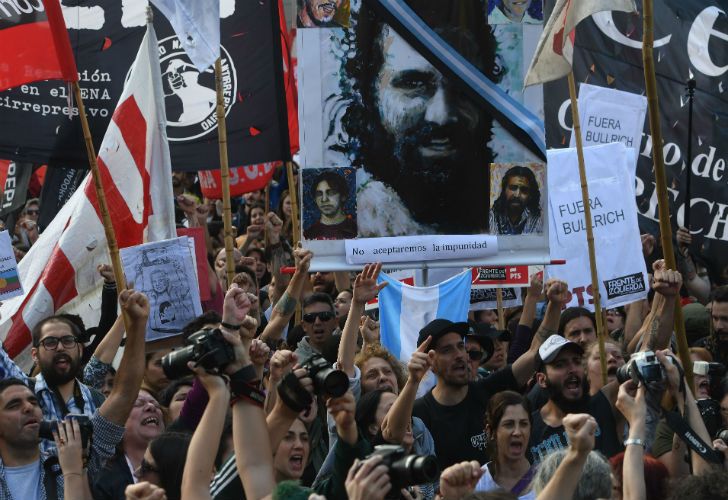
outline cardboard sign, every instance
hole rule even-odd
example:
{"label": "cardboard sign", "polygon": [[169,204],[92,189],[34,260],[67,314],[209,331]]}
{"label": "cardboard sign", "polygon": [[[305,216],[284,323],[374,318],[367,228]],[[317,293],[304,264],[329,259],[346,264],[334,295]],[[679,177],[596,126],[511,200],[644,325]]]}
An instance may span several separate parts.
{"label": "cardboard sign", "polygon": [[17,263],[8,230],[0,232],[0,300],[5,300],[16,296],[23,295],[24,291],[18,274]]}
{"label": "cardboard sign", "polygon": [[176,228],[177,236],[186,236],[192,239],[194,244],[194,249],[200,296],[201,301],[208,301],[211,297],[211,292],[206,278],[208,271],[207,251],[205,242],[203,229],[199,227],[193,228]]}

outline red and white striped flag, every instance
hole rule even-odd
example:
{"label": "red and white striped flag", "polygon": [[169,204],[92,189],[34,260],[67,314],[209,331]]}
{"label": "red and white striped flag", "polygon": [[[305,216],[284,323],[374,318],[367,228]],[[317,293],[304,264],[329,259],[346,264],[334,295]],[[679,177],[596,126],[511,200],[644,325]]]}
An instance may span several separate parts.
{"label": "red and white striped flag", "polygon": [[[156,37],[150,24],[98,153],[98,164],[119,248],[123,248],[145,242],[175,237],[174,211],[171,178],[171,165],[166,134],[166,121]],[[0,332],[5,350],[12,358],[21,355],[31,343],[30,331],[37,322],[57,312],[70,312],[81,315],[87,325],[94,326],[99,318],[101,280],[96,270],[98,264],[111,262],[92,179],[89,175],[19,264],[19,272],[26,294],[5,302],[0,309]]]}
{"label": "red and white striped flag", "polygon": [[574,31],[579,22],[595,13],[603,11],[612,11],[635,12],[636,8],[634,0],[557,0],[543,31],[524,81],[524,86],[539,84],[558,79],[569,74],[572,68],[574,37]]}

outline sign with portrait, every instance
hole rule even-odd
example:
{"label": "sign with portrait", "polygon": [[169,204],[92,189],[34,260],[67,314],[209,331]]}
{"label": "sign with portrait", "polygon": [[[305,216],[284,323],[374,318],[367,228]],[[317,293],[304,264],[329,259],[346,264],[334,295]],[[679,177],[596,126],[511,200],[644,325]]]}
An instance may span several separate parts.
{"label": "sign with portrait", "polygon": [[505,164],[491,164],[489,230],[491,234],[509,235],[532,234],[542,234],[544,230],[544,217],[546,202],[545,192],[546,184],[544,165],[539,163]]}
{"label": "sign with portrait", "polygon": [[194,242],[191,238],[184,236],[168,240],[158,241],[121,249],[120,253],[127,281],[134,284],[135,289],[144,292],[150,303],[150,316],[147,325],[146,341],[152,341],[180,334],[183,328],[192,320],[202,314],[196,268]]}
{"label": "sign with portrait", "polygon": [[[316,204],[307,185],[308,169],[347,168],[354,172],[356,239],[437,235],[438,243],[449,244],[448,236],[489,235],[491,164],[497,157],[507,161],[532,163],[538,158],[511,136],[483,103],[467,92],[459,78],[440,72],[439,67],[406,41],[404,37],[365,2],[352,0],[348,28],[297,29],[296,48],[298,60],[299,104],[302,180],[300,190],[305,213],[302,228],[304,244],[315,252],[312,270],[334,270],[358,267],[345,261],[345,237],[324,241],[307,234],[306,207]],[[521,42],[508,45],[509,57],[499,58],[494,30],[487,25],[487,1],[443,2],[434,0],[408,4],[428,27],[492,82],[500,82],[510,72],[523,72],[524,50]],[[547,227],[539,232],[497,235],[497,253],[478,256],[455,255],[449,260],[427,262],[427,257],[403,255],[395,264],[399,267],[420,267],[427,265],[458,267],[482,264],[542,264],[549,261]],[[515,92],[521,101],[534,96]],[[545,183],[542,179],[540,189],[545,200]],[[503,60],[514,66],[505,68]]]}

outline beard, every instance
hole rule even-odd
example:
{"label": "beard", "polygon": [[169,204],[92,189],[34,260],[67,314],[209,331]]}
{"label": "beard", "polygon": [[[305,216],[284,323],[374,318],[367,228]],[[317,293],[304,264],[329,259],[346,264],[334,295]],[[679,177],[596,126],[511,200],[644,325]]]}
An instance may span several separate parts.
{"label": "beard", "polygon": [[589,383],[586,377],[582,377],[582,393],[580,398],[574,399],[569,399],[564,396],[563,385],[552,381],[547,378],[546,377],[547,385],[546,389],[550,399],[560,410],[566,414],[571,413],[577,413],[584,412],[587,404],[590,398],[589,391]]}
{"label": "beard", "polygon": [[[379,180],[387,184],[395,190],[418,223],[434,227],[437,232],[450,234],[463,234],[482,233],[487,227],[488,218],[489,166],[493,156],[487,146],[478,147],[475,138],[485,143],[488,139],[480,127],[474,132],[466,130],[462,126],[454,125],[413,127],[394,137],[379,125],[373,133],[373,143],[365,155],[364,167]],[[444,138],[450,139],[452,154],[429,158],[422,155],[420,148]]]}
{"label": "beard", "polygon": [[[63,352],[61,353],[56,353],[50,361],[45,361],[40,363],[40,369],[42,374],[48,385],[56,387],[67,383],[76,378],[80,370],[80,359],[74,359],[68,354]],[[65,360],[68,364],[68,370],[59,370],[56,366],[56,361]]]}

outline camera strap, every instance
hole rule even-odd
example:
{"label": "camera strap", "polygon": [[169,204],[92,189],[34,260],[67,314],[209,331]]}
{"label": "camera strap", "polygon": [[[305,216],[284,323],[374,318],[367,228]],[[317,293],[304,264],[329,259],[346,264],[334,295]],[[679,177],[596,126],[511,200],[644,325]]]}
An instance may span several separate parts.
{"label": "camera strap", "polygon": [[722,465],[724,458],[723,454],[715,450],[709,445],[704,442],[693,430],[685,420],[678,412],[663,410],[663,414],[669,427],[694,451],[699,454],[702,458],[708,462]]}

